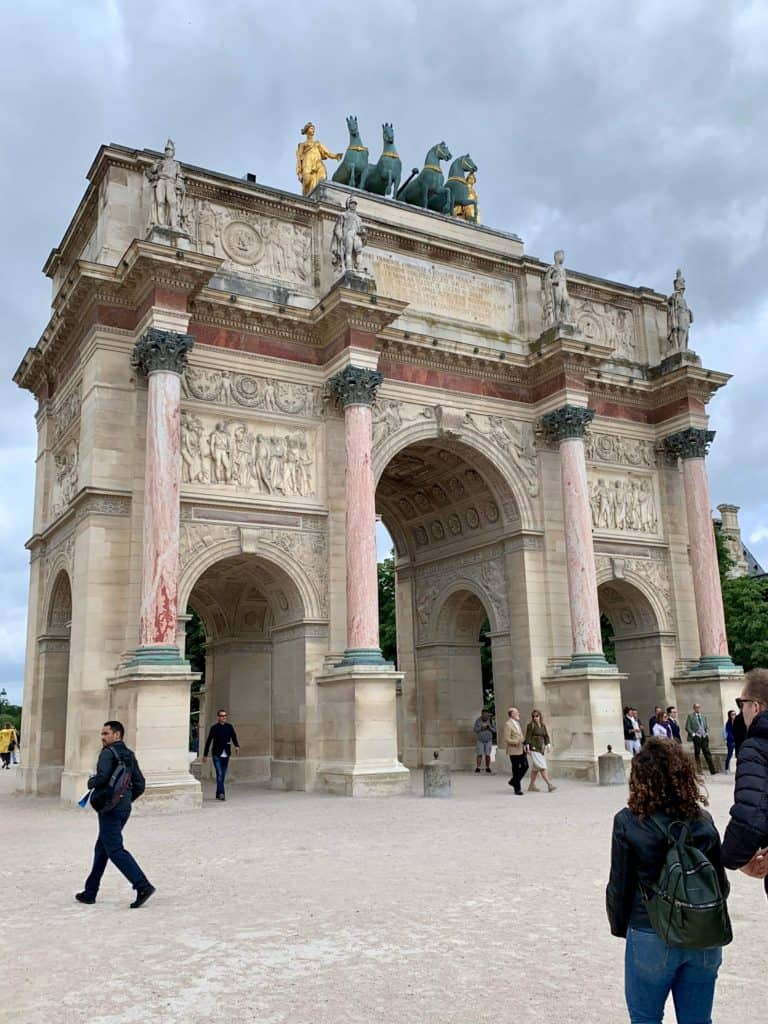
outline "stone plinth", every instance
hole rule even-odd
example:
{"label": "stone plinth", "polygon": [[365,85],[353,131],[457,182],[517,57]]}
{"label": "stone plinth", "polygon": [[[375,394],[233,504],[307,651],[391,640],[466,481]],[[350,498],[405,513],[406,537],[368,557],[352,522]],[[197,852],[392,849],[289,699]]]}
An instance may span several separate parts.
{"label": "stone plinth", "polygon": [[620,754],[609,749],[606,753],[601,754],[598,758],[598,781],[601,786],[618,785],[625,785],[627,781],[625,769],[625,758]]}
{"label": "stone plinth", "polygon": [[716,670],[708,672],[696,669],[684,675],[674,677],[670,680],[674,688],[682,738],[688,750],[693,751],[693,744],[687,742],[684,725],[694,703],[699,703],[708,721],[710,750],[719,767],[723,766],[726,753],[726,745],[721,733],[729,710],[736,710],[735,698],[740,695],[744,682],[744,675],[741,668],[735,667],[730,670]]}
{"label": "stone plinth", "polygon": [[410,791],[410,773],[397,759],[397,732],[396,687],[402,677],[402,673],[361,665],[340,667],[316,678],[318,697],[317,713],[323,739],[321,744],[322,756],[318,761],[314,788],[346,796],[378,796],[399,795]]}
{"label": "stone plinth", "polygon": [[565,669],[542,679],[546,692],[549,716],[546,721],[553,748],[552,754],[547,757],[553,775],[571,777],[593,782],[598,780],[598,758],[610,744],[616,752],[623,749],[621,682],[627,678],[617,672],[613,665],[606,668],[593,668],[574,670]]}
{"label": "stone plinth", "polygon": [[153,243],[171,246],[171,247],[183,250],[190,251],[194,251],[194,244],[190,236],[187,232],[180,229],[162,225],[152,225],[147,233],[146,240]]}
{"label": "stone plinth", "polygon": [[434,798],[445,798],[452,796],[451,775],[451,769],[449,764],[436,760],[424,764],[423,779],[423,789],[425,797]]}
{"label": "stone plinth", "polygon": [[200,807],[202,803],[201,783],[191,774],[188,747],[190,685],[198,676],[182,666],[134,665],[119,670],[117,675],[108,681],[111,688],[110,716],[123,722],[126,730],[125,739],[128,746],[135,751],[148,785],[141,804],[163,809],[178,810]]}

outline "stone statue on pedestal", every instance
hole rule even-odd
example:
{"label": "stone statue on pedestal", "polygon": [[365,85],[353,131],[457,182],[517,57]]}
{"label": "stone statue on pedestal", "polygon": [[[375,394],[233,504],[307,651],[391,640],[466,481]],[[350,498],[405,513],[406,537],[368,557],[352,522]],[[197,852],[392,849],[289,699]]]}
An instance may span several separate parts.
{"label": "stone statue on pedestal", "polygon": [[180,164],[175,158],[175,147],[172,140],[168,139],[164,152],[164,157],[156,161],[146,172],[153,189],[153,198],[151,216],[151,224],[180,231],[184,230],[181,224],[182,210],[186,189],[185,179]]}
{"label": "stone statue on pedestal", "polygon": [[301,134],[306,135],[306,140],[298,145],[296,156],[296,171],[298,179],[302,186],[302,194],[306,196],[322,181],[326,180],[327,175],[323,161],[329,159],[340,160],[344,154],[331,152],[321,143],[315,139],[315,125],[309,121],[301,130]]}
{"label": "stone statue on pedestal", "polygon": [[365,275],[365,270],[361,263],[361,255],[366,239],[366,230],[361,218],[357,213],[357,200],[352,194],[347,201],[345,210],[339,214],[333,232],[331,245],[332,261],[334,267],[344,273],[351,272]]}
{"label": "stone statue on pedestal", "polygon": [[689,308],[684,295],[686,284],[681,270],[678,268],[674,281],[674,290],[667,300],[667,339],[669,352],[678,352],[687,350],[688,344],[689,327],[693,322],[693,314]]}
{"label": "stone statue on pedestal", "polygon": [[554,262],[546,271],[543,281],[543,316],[545,329],[557,324],[570,323],[570,303],[568,294],[566,274],[564,266],[564,250],[557,250],[554,254]]}

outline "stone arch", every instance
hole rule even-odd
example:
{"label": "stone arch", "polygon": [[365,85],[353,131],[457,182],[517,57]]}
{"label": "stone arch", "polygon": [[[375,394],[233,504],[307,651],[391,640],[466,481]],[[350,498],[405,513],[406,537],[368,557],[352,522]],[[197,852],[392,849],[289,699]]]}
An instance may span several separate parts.
{"label": "stone arch", "polygon": [[[458,575],[436,596],[433,613],[430,617],[430,627],[426,632],[426,637],[430,640],[448,640],[457,632],[457,618],[462,615],[478,617],[482,610],[482,616],[477,623],[477,634],[486,616],[491,624],[491,632],[496,633],[503,631],[509,626],[506,619],[501,616],[497,597],[492,599],[486,587],[465,575]],[[475,600],[478,607],[473,609],[469,607],[468,596]]]}
{"label": "stone arch", "polygon": [[628,603],[637,609],[642,619],[647,621],[650,613],[653,619],[652,626],[659,631],[668,631],[672,630],[671,607],[663,594],[651,584],[647,578],[634,569],[622,566],[621,575],[617,574],[610,562],[606,564],[601,558],[597,566],[597,580],[598,588],[607,583],[614,585],[627,596]]}
{"label": "stone arch", "polygon": [[54,570],[54,578],[49,594],[46,614],[44,618],[47,633],[59,633],[68,635],[72,617],[72,593],[68,568],[58,566],[58,571]]}
{"label": "stone arch", "polygon": [[[454,430],[444,425],[438,417],[425,417],[416,421],[408,423],[392,434],[384,438],[374,447],[373,458],[374,476],[377,486],[386,469],[396,456],[412,445],[429,441],[439,441],[447,447],[451,447],[469,457],[471,464],[482,464],[485,475],[507,517],[511,519],[516,515],[522,530],[537,528],[537,507],[510,459],[504,456],[470,420],[463,420]],[[514,511],[508,509],[509,497],[514,502]]]}
{"label": "stone arch", "polygon": [[655,704],[666,706],[673,700],[669,681],[674,665],[674,637],[664,627],[666,623],[663,606],[647,582],[634,573],[626,572],[620,577],[604,571],[598,574],[598,598],[601,614],[608,619],[613,631],[617,667],[624,677],[621,688],[623,703],[637,708],[641,716],[647,718]]}

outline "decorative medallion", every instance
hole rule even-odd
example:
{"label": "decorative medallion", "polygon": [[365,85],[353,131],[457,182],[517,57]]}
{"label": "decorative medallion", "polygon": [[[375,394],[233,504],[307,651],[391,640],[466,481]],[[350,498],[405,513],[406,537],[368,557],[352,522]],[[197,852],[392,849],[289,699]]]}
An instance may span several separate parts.
{"label": "decorative medallion", "polygon": [[243,221],[234,221],[224,229],[221,240],[223,248],[232,261],[245,265],[252,265],[260,259],[263,251],[263,241],[254,227]]}
{"label": "decorative medallion", "polygon": [[417,526],[414,531],[414,537],[417,544],[421,546],[424,546],[428,544],[429,540],[428,534],[423,526]]}
{"label": "decorative medallion", "polygon": [[434,520],[430,525],[430,531],[434,539],[439,541],[445,538],[445,530],[441,521],[439,520]]}
{"label": "decorative medallion", "polygon": [[460,517],[454,513],[451,513],[448,517],[447,522],[449,531],[456,536],[462,532],[462,527]]}
{"label": "decorative medallion", "polygon": [[469,507],[465,513],[465,520],[469,528],[474,529],[478,528],[480,524],[480,518],[478,512],[474,507]]}

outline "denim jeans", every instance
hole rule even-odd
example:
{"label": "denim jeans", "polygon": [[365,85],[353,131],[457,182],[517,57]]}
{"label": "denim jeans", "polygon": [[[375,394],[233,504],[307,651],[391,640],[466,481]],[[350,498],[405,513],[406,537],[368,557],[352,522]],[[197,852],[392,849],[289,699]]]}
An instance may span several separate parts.
{"label": "denim jeans", "polygon": [[223,757],[214,755],[212,759],[214,765],[216,776],[216,796],[225,795],[224,784],[230,759],[229,757]]}
{"label": "denim jeans", "polygon": [[99,813],[99,834],[95,845],[92,869],[84,885],[84,890],[87,895],[96,897],[101,880],[109,859],[138,892],[150,883],[133,857],[123,846],[122,831],[131,813],[130,807],[118,807],[110,811]]}
{"label": "denim jeans", "polygon": [[625,956],[625,994],[631,1024],[662,1024],[667,996],[672,993],[678,1024],[710,1024],[716,978],[722,959],[721,947],[706,949],[681,949],[668,947],[655,931],[630,928],[627,936]]}
{"label": "denim jeans", "polygon": [[725,764],[725,771],[729,770],[731,760],[735,751],[735,740],[729,737],[728,737],[726,741],[727,745],[727,754]]}

